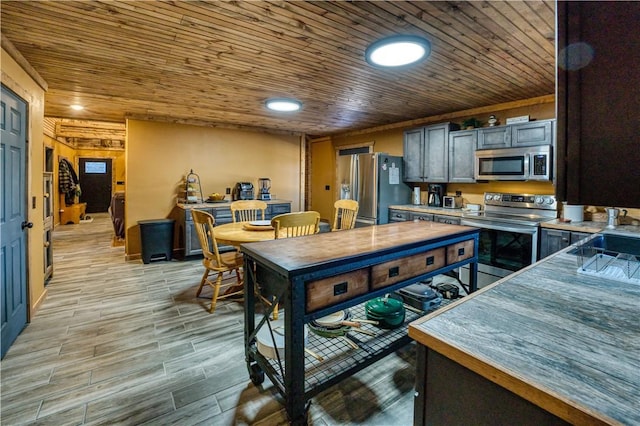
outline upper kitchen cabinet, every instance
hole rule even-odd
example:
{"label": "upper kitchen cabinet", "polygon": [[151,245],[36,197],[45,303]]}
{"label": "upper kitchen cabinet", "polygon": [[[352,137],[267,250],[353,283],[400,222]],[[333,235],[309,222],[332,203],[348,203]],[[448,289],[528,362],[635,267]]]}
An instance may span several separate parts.
{"label": "upper kitchen cabinet", "polygon": [[424,139],[424,132],[423,128],[409,130],[404,132],[403,156],[404,166],[404,181],[409,182],[423,182]]}
{"label": "upper kitchen cabinet", "polygon": [[556,120],[543,120],[539,121],[534,121],[526,123],[513,125],[511,127],[511,147],[517,147],[529,146],[552,145],[553,143],[553,136],[554,132],[553,125]]}
{"label": "upper kitchen cabinet", "polygon": [[587,2],[559,1],[557,5],[558,25],[557,43],[558,55],[557,65],[558,81],[557,106],[557,199],[578,205],[620,206],[640,208],[640,186],[636,177],[640,164],[640,141],[637,115],[640,110],[640,54],[640,32],[636,29],[640,18],[640,2]]}
{"label": "upper kitchen cabinet", "polygon": [[478,130],[479,134],[478,136],[477,149],[494,149],[507,148],[511,146],[511,134],[509,126],[496,126],[492,127],[482,128]]}
{"label": "upper kitchen cabinet", "polygon": [[478,134],[478,130],[462,130],[449,133],[449,171],[448,182],[467,183],[471,183],[475,182],[474,171],[474,152],[476,149]]}
{"label": "upper kitchen cabinet", "polygon": [[449,177],[449,131],[458,130],[459,126],[453,123],[442,123],[410,130],[404,132],[404,182],[447,182]]}
{"label": "upper kitchen cabinet", "polygon": [[496,149],[514,147],[534,146],[543,145],[552,145],[554,132],[553,125],[555,120],[540,120],[517,124],[483,128],[479,129],[478,142],[478,149]]}

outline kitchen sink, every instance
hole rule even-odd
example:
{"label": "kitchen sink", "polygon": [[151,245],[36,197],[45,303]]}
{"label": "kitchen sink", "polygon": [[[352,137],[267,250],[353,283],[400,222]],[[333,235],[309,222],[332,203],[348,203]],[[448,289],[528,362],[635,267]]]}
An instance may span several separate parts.
{"label": "kitchen sink", "polygon": [[640,237],[636,237],[607,233],[598,234],[578,245],[568,252],[577,255],[578,272],[615,280],[640,284]]}
{"label": "kitchen sink", "polygon": [[616,234],[607,233],[597,234],[592,238],[586,241],[568,252],[571,254],[578,254],[590,251],[602,253],[610,255],[615,255],[622,253],[640,257],[640,237],[634,237]]}

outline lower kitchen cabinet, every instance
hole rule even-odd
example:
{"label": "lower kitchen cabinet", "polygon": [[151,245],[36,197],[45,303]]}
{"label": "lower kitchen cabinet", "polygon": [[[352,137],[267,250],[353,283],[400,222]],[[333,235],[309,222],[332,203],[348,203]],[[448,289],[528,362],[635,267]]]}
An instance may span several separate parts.
{"label": "lower kitchen cabinet", "polygon": [[460,225],[461,221],[461,219],[457,217],[453,216],[441,215],[434,215],[433,221],[441,223],[451,224],[456,225]]}
{"label": "lower kitchen cabinet", "polygon": [[571,245],[591,235],[591,233],[551,229],[546,229],[542,228],[540,235],[540,248],[539,259],[546,257]]}
{"label": "lower kitchen cabinet", "polygon": [[[176,232],[177,244],[182,256],[184,257],[203,254],[200,245],[197,233],[195,229],[191,215],[191,209],[196,209],[204,211],[214,216],[216,225],[234,222],[233,221],[230,208],[230,203],[214,203],[208,204],[178,204],[172,213],[171,218],[175,219],[177,227]],[[265,212],[265,220],[269,220],[277,215],[291,212],[291,202],[275,201],[267,201],[267,208]],[[219,246],[220,251],[227,251],[235,249],[231,246]]]}
{"label": "lower kitchen cabinet", "polygon": [[391,209],[389,209],[389,222],[403,222],[409,220],[410,220],[410,212],[405,210]]}
{"label": "lower kitchen cabinet", "polygon": [[265,212],[265,220],[271,220],[275,216],[282,214],[289,213],[291,212],[291,203],[275,203],[273,204],[268,204],[267,208]]}
{"label": "lower kitchen cabinet", "polygon": [[410,220],[415,221],[434,221],[434,215],[429,213],[410,212]]}

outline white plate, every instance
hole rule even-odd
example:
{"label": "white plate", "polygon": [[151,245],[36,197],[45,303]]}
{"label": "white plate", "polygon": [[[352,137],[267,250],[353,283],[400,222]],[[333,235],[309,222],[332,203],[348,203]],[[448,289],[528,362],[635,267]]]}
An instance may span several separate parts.
{"label": "white plate", "polygon": [[321,326],[333,326],[340,325],[340,322],[344,320],[348,317],[348,312],[344,310],[341,310],[315,320],[315,323]]}
{"label": "white plate", "polygon": [[254,221],[250,221],[249,224],[255,226],[269,226],[271,225],[271,221],[269,220],[258,220]]}

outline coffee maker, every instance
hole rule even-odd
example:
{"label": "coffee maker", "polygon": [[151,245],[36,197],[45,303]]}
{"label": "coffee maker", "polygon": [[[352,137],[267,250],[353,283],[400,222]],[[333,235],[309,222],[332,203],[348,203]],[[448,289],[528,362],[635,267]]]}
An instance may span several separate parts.
{"label": "coffee maker", "polygon": [[443,207],[443,198],[446,193],[446,184],[428,184],[428,192],[427,205],[433,207]]}
{"label": "coffee maker", "polygon": [[235,186],[233,192],[233,200],[254,200],[254,188],[252,183],[248,182],[238,182]]}

